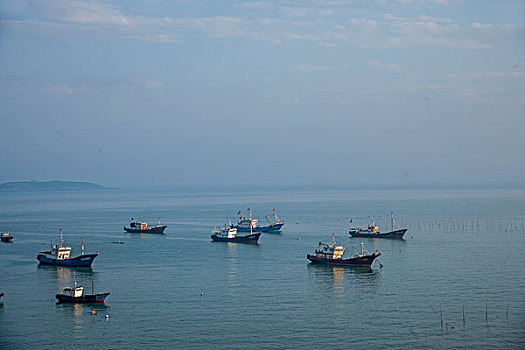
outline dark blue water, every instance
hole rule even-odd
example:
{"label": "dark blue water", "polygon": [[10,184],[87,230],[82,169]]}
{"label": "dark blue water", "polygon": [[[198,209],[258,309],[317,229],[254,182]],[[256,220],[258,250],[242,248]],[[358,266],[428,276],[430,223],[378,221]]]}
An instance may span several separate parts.
{"label": "dark blue water", "polygon": [[[32,349],[82,348],[87,349],[189,348],[397,348],[441,349],[458,348],[525,348],[525,190],[443,191],[400,191],[204,194],[109,190],[105,191],[62,192],[0,193],[0,230],[10,230],[15,237],[14,244],[0,243],[0,290],[5,292],[0,309],[0,349]],[[383,230],[393,209],[397,223],[410,229],[403,240],[363,240],[368,250],[380,250],[383,269],[376,262],[371,273],[336,267],[310,266],[305,257],[315,249],[319,240],[329,242],[334,231],[338,243],[348,248],[358,248],[360,240],[348,237],[349,218],[353,218],[353,225],[366,226],[373,216]],[[286,222],[282,234],[263,234],[258,245],[211,243],[209,230],[249,207],[261,220],[275,207]],[[65,241],[73,247],[73,255],[80,253],[80,237],[84,238],[87,252],[96,251],[100,253],[91,270],[37,266],[36,255],[58,237],[58,227],[63,229]],[[105,306],[56,305],[54,295],[76,281],[90,292],[92,280],[98,292],[111,291]],[[155,222],[158,216],[168,227],[165,235],[125,234],[122,228],[132,216]],[[444,327],[440,322],[440,293],[442,301]],[[465,305],[465,325],[462,316],[461,296]]]}

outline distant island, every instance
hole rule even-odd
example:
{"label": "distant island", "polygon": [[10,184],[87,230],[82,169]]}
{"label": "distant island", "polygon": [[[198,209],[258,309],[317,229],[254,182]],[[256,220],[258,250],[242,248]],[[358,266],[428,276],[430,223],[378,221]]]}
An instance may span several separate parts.
{"label": "distant island", "polygon": [[105,189],[105,187],[97,184],[86,182],[82,182],[60,181],[55,180],[53,181],[49,181],[41,182],[37,181],[15,182],[11,182],[0,184],[0,192],[30,191],[55,191],[78,190],[96,190]]}

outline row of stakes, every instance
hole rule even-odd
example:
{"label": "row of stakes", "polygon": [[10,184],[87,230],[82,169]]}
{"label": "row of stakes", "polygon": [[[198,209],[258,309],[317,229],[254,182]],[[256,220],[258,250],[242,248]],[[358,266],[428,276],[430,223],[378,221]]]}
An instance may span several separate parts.
{"label": "row of stakes", "polygon": [[[440,291],[439,301],[440,305],[441,330],[443,333],[443,327],[445,323],[445,327],[447,333],[448,332],[448,328],[454,329],[454,328],[450,323],[446,322],[444,322],[443,317],[442,295]],[[462,316],[463,326],[465,326],[466,322],[465,317],[464,298],[462,294],[461,296],[462,312]],[[485,314],[485,320],[488,325],[488,292],[486,293]],[[506,316],[508,319],[509,315],[509,310],[507,306],[506,312]]]}

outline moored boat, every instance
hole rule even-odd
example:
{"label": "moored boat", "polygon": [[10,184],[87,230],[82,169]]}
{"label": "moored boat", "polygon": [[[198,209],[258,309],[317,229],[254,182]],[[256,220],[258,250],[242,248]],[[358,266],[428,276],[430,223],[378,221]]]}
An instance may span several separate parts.
{"label": "moored boat", "polygon": [[[248,207],[249,217],[240,217],[236,226],[231,226],[237,228],[238,232],[258,232],[273,233],[277,233],[281,232],[281,227],[285,224],[284,221],[277,217],[277,214],[275,213],[275,209],[273,209],[273,221],[267,214],[266,218],[270,223],[266,226],[261,226],[258,220],[252,217],[252,213]],[[240,210],[238,214],[241,214]]]}
{"label": "moored boat", "polygon": [[63,245],[62,231],[60,228],[60,244],[56,245],[52,245],[50,251],[43,251],[38,253],[37,258],[41,265],[65,266],[74,267],[91,267],[94,260],[98,256],[98,252],[91,254],[84,254],[84,243],[82,237],[82,254],[79,256],[71,258],[70,256],[71,252],[71,248]]}
{"label": "moored boat", "polygon": [[262,232],[253,232],[253,231],[248,234],[242,235],[238,235],[238,230],[230,224],[220,228],[216,228],[212,230],[212,234],[211,237],[212,241],[217,242],[243,243],[253,243],[257,244],[260,236],[261,236]]}
{"label": "moored boat", "polygon": [[312,264],[317,264],[338,266],[359,267],[365,267],[370,268],[375,259],[381,255],[377,250],[371,254],[365,254],[363,242],[361,242],[361,254],[356,253],[351,258],[343,258],[342,256],[345,250],[344,246],[337,246],[333,234],[331,244],[324,244],[320,242],[317,250],[312,254],[307,254],[307,259],[311,261]]}
{"label": "moored boat", "polygon": [[11,243],[13,240],[13,236],[8,232],[3,232],[0,237],[0,241],[6,243]]}
{"label": "moored boat", "polygon": [[402,229],[394,230],[394,224],[393,211],[391,214],[391,224],[392,230],[389,232],[380,232],[378,226],[374,224],[374,220],[372,217],[372,224],[365,229],[361,228],[349,228],[349,234],[351,237],[368,238],[403,238],[404,234],[406,233],[407,229]]}
{"label": "moored boat", "polygon": [[166,229],[167,225],[161,225],[160,222],[160,217],[158,225],[150,226],[149,227],[147,222],[133,221],[133,218],[131,218],[130,227],[125,227],[124,225],[124,230],[129,233],[148,233],[163,234],[165,229]]}
{"label": "moored boat", "polygon": [[94,294],[84,294],[82,286],[77,286],[73,287],[68,287],[64,288],[62,294],[56,294],[55,296],[59,303],[104,303],[106,298],[111,292],[107,292],[98,294],[92,293]]}

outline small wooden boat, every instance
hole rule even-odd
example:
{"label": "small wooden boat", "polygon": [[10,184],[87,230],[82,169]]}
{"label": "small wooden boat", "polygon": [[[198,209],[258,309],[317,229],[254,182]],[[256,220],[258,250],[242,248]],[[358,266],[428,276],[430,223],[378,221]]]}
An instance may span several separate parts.
{"label": "small wooden boat", "polygon": [[98,252],[93,254],[84,254],[84,243],[82,238],[82,254],[79,256],[71,258],[70,255],[71,251],[71,247],[63,246],[62,230],[60,228],[60,244],[52,246],[50,251],[44,251],[38,253],[37,258],[41,265],[66,266],[73,267],[91,267],[94,260],[98,255]]}
{"label": "small wooden boat", "polygon": [[13,236],[8,232],[3,232],[0,237],[0,241],[6,243],[11,243],[13,240]]}
{"label": "small wooden boat", "polygon": [[238,235],[237,228],[225,225],[224,227],[213,229],[211,237],[212,241],[217,242],[243,243],[252,243],[257,244],[260,236],[263,232],[251,232],[247,234],[243,235]]}
{"label": "small wooden boat", "polygon": [[378,226],[374,224],[374,220],[372,217],[372,223],[367,229],[357,228],[350,228],[349,233],[350,237],[369,238],[403,238],[404,234],[406,233],[407,229],[402,229],[394,230],[394,222],[393,213],[392,211],[391,216],[392,231],[388,232],[380,232]]}
{"label": "small wooden boat", "polygon": [[68,287],[63,289],[63,293],[55,296],[59,303],[104,303],[106,298],[111,292],[108,292],[97,294],[94,293],[94,287],[92,284],[93,294],[84,294],[82,286]]}
{"label": "small wooden boat", "polygon": [[159,220],[159,224],[157,225],[152,226],[148,226],[148,223],[146,222],[133,221],[133,218],[131,218],[132,222],[130,222],[130,226],[128,227],[124,227],[124,231],[125,231],[129,233],[148,233],[163,234],[165,229],[166,229],[167,225],[161,225],[160,222],[160,217]]}
{"label": "small wooden boat", "polygon": [[307,259],[311,261],[312,264],[318,264],[338,266],[361,267],[366,267],[370,268],[375,259],[381,255],[377,250],[371,254],[365,254],[363,243],[361,241],[361,254],[356,254],[349,258],[342,258],[345,248],[342,246],[336,246],[333,234],[332,236],[332,242],[330,245],[319,242],[319,247],[312,255],[307,253]]}

